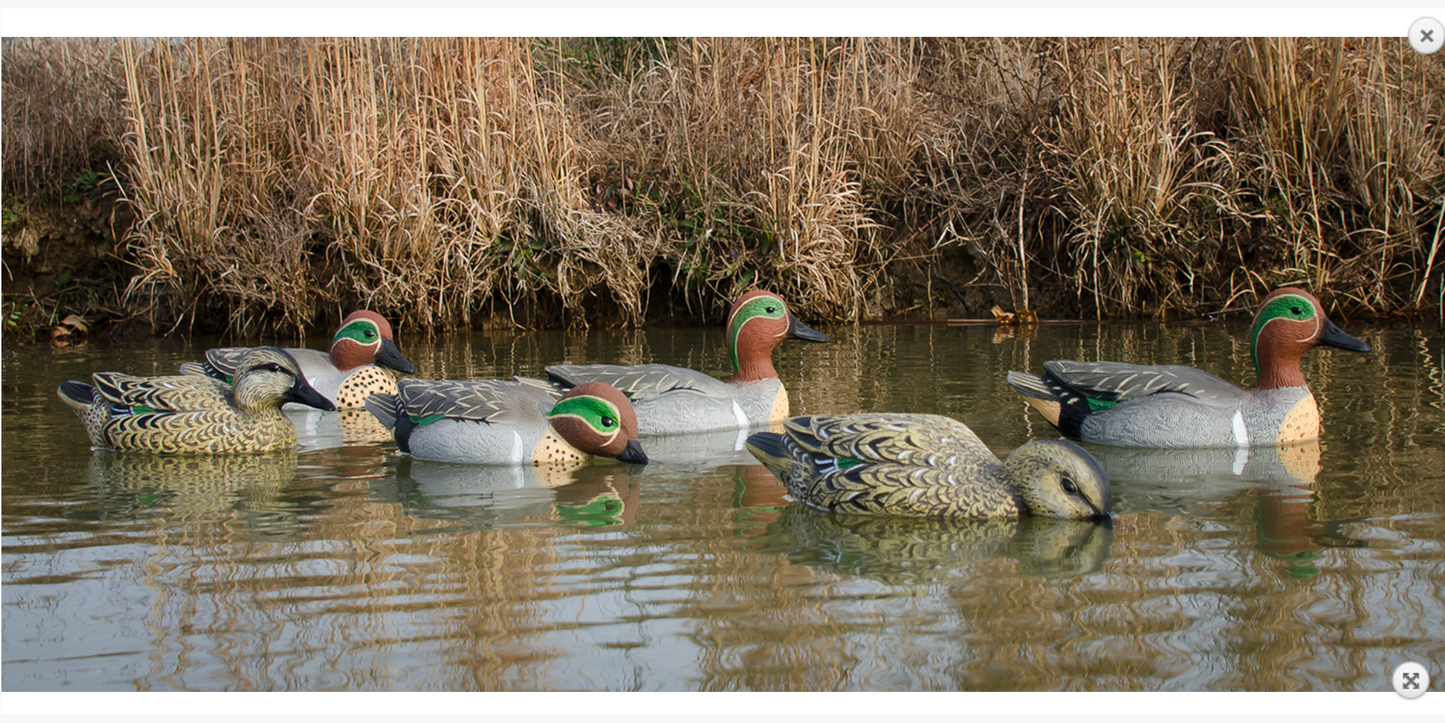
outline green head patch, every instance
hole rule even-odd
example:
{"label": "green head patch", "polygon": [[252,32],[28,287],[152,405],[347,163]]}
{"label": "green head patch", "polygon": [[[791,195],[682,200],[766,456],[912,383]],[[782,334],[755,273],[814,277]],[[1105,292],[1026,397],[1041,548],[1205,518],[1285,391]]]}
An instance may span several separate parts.
{"label": "green head patch", "polygon": [[740,335],[748,323],[758,319],[786,319],[788,311],[781,299],[769,293],[752,298],[737,308],[730,319],[728,333],[729,349],[734,370],[741,369],[738,350]]}
{"label": "green head patch", "polygon": [[350,340],[365,346],[379,344],[382,338],[381,332],[375,322],[365,318],[352,321],[338,330],[333,339],[333,346],[344,340]]}
{"label": "green head patch", "polygon": [[[1276,321],[1295,322],[1314,322],[1316,317],[1316,307],[1311,299],[1294,293],[1286,293],[1275,297],[1263,305],[1257,313],[1251,333],[1251,352],[1257,375],[1261,372],[1259,364],[1259,345],[1261,334],[1269,324]],[[1318,330],[1319,326],[1316,322],[1310,336],[1298,340],[1302,342],[1314,337]]]}
{"label": "green head patch", "polygon": [[599,397],[587,395],[583,395],[561,400],[546,416],[550,419],[561,417],[572,417],[579,420],[602,436],[609,437],[621,431],[621,415],[615,404]]}

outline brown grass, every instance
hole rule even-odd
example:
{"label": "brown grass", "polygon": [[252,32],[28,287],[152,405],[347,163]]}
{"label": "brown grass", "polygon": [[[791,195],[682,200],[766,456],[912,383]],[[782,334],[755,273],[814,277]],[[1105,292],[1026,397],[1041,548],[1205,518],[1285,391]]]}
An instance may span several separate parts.
{"label": "brown grass", "polygon": [[503,323],[636,324],[671,299],[715,320],[738,292],[763,285],[784,293],[810,319],[846,319],[934,309],[951,286],[970,315],[993,306],[1039,308],[1047,316],[1165,316],[1222,308],[1284,283],[1304,283],[1349,308],[1392,314],[1439,302],[1443,71],[1396,39],[840,39],[276,39],[169,42],[13,41],[4,46],[6,194],[31,193],[111,156],[139,220],[130,232],[128,309],[171,324],[228,325],[237,330],[329,324],[352,307],[363,305],[428,330]]}
{"label": "brown grass", "polygon": [[0,156],[6,194],[57,193],[83,172],[105,170],[105,165],[121,158],[121,135],[124,129],[124,81],[119,42],[106,39],[7,38],[4,42],[0,79],[4,102],[0,106],[0,141],[5,151]]}

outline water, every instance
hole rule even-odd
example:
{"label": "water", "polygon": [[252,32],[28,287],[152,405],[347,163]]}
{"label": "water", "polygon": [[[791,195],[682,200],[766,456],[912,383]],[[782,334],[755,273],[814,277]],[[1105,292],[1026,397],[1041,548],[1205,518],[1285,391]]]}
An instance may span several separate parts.
{"label": "water", "polygon": [[[1347,322],[1341,325],[1375,347],[1369,354],[1312,351],[1304,365],[1326,421],[1323,443],[1289,453],[1152,454],[1091,447],[1111,473],[1116,509],[1112,527],[1041,519],[983,523],[837,518],[791,504],[778,483],[728,436],[646,448],[659,463],[640,468],[607,463],[563,475],[428,463],[400,457],[365,415],[296,414],[303,444],[296,453],[252,457],[172,459],[90,452],[79,421],[54,395],[59,381],[102,369],[165,374],[218,340],[103,343],[56,350],[6,346],[3,365],[3,684],[5,691],[301,690],[890,691],[992,690],[1329,691],[1389,690],[1389,671],[1408,659],[1426,664],[1435,691],[1445,690],[1445,351],[1438,331]],[[912,411],[948,414],[966,422],[999,454],[1054,431],[1005,386],[1003,374],[1059,357],[1191,364],[1240,381],[1252,375],[1241,326],[1131,325],[1044,326],[1021,335],[980,326],[829,326],[830,344],[787,343],[775,357],[797,413]],[[657,329],[644,332],[496,333],[400,342],[424,377],[485,378],[535,375],[552,362],[668,362],[726,376],[726,351],[719,330]]]}

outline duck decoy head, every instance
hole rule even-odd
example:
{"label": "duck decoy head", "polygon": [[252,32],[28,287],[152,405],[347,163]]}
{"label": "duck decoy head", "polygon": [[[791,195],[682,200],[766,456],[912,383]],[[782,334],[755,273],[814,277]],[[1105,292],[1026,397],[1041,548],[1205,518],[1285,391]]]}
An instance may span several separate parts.
{"label": "duck decoy head", "polygon": [[345,370],[372,364],[384,366],[405,374],[415,374],[416,367],[401,354],[394,342],[390,324],[381,316],[371,311],[359,310],[347,316],[335,333],[330,353],[332,361],[338,369]]}
{"label": "duck decoy head", "polygon": [[1044,439],[1028,442],[1013,452],[1004,463],[1005,474],[1018,491],[1027,510],[1033,515],[1072,519],[1108,519],[1111,509],[1111,494],[1106,473],[1096,459],[1079,445],[1060,439]]}
{"label": "duck decoy head", "polygon": [[632,404],[624,394],[611,385],[599,382],[588,382],[576,386],[563,396],[547,415],[552,426],[569,444],[586,453],[598,456],[614,458],[624,462],[644,464],[649,460],[638,439],[638,423]]}
{"label": "duck decoy head", "polygon": [[1370,346],[1339,329],[1326,315],[1319,301],[1307,291],[1292,287],[1283,287],[1271,293],[1261,302],[1253,323],[1250,340],[1258,378],[1257,388],[1269,388],[1287,386],[1303,386],[1305,381],[1299,369],[1299,360],[1306,351],[1317,346],[1328,346],[1356,352],[1369,352]]}
{"label": "duck decoy head", "polygon": [[277,347],[264,346],[250,349],[243,355],[237,369],[234,387],[234,393],[238,406],[245,408],[255,408],[273,404],[277,406],[288,401],[310,406],[325,411],[334,411],[336,406],[308,383],[297,362],[291,354]]}

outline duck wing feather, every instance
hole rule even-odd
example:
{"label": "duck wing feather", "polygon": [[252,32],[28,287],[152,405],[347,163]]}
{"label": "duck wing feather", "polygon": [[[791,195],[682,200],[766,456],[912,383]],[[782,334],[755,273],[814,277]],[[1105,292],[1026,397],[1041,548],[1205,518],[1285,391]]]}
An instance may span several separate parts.
{"label": "duck wing feather", "polygon": [[426,417],[436,415],[448,418],[497,423],[537,422],[543,419],[545,412],[555,405],[557,399],[547,390],[519,382],[498,380],[445,380],[403,379],[398,382],[398,395],[407,414],[414,417]]}
{"label": "duck wing feather", "polygon": [[116,372],[102,372],[91,375],[97,391],[110,404],[133,410],[142,408],[155,412],[231,412],[235,410],[231,387],[225,383],[209,377],[199,376],[138,377]]}
{"label": "duck wing feather", "polygon": [[1119,403],[1160,394],[1180,394],[1203,403],[1224,406],[1235,404],[1243,392],[1242,388],[1217,376],[1192,367],[1180,365],[1138,365],[1119,362],[1084,362],[1056,360],[1043,363],[1045,371],[1061,383],[1087,398],[1103,402]]}
{"label": "duck wing feather", "polygon": [[907,414],[875,415],[869,414],[794,418],[784,421],[786,444],[796,445],[797,452],[815,466],[814,480],[804,496],[810,503],[827,508],[870,513],[936,514],[965,505],[1010,505],[1011,493],[999,485],[990,484],[999,460],[966,425],[944,416]]}
{"label": "duck wing feather", "polygon": [[694,393],[718,399],[727,399],[737,392],[732,385],[701,372],[679,367],[661,364],[626,366],[602,364],[584,365],[553,365],[545,368],[550,379],[568,388],[587,382],[604,382],[620,390],[634,403],[649,401],[670,393]]}

